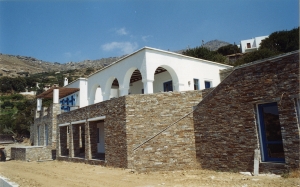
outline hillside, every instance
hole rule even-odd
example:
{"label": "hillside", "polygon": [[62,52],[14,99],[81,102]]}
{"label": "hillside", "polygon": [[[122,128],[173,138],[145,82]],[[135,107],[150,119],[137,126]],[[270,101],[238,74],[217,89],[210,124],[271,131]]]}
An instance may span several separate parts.
{"label": "hillside", "polygon": [[[32,57],[22,56],[16,55],[0,54],[0,76],[17,77],[24,77],[39,73],[46,72],[56,72],[72,70],[80,70],[79,75],[82,75],[81,71],[86,73],[85,69],[89,68],[93,68],[94,71],[98,70],[116,61],[124,56],[119,57],[115,57],[103,58],[95,60],[86,60],[79,62],[70,62],[63,64],[57,62],[51,63],[53,62],[48,62]],[[219,49],[217,48],[230,44],[223,41],[216,40],[212,40],[204,44],[203,46],[213,51]],[[184,50],[175,51],[181,54]]]}
{"label": "hillside", "polygon": [[122,57],[116,57],[104,58],[96,60],[86,60],[79,62],[71,62],[64,64],[57,63],[57,62],[53,63],[44,61],[31,57],[0,54],[0,76],[16,77],[20,76],[23,77],[34,74],[45,72],[56,72],[72,70],[79,69],[83,69],[92,68],[96,70],[108,65]]}
{"label": "hillside", "polygon": [[215,51],[219,49],[219,48],[230,44],[230,43],[218,40],[214,40],[210,41],[204,44],[203,47],[207,48],[212,51]]}

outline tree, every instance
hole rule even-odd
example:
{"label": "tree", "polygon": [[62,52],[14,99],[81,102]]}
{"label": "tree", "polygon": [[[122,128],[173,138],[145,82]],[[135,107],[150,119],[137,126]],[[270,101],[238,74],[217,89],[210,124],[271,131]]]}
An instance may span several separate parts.
{"label": "tree", "polygon": [[223,55],[224,56],[230,55],[232,54],[239,53],[240,51],[239,47],[237,45],[229,44],[230,45],[223,46],[218,49],[217,52]]}
{"label": "tree", "polygon": [[24,96],[20,94],[15,94],[10,97],[14,100],[23,100],[24,98]]}
{"label": "tree", "polygon": [[12,83],[12,79],[14,78],[7,77],[3,77],[1,78],[0,79],[0,86],[1,92],[5,93],[9,92],[13,92]]}
{"label": "tree", "polygon": [[267,38],[261,41],[260,49],[268,49],[275,52],[280,53],[285,53],[300,49],[299,48],[299,27],[297,28],[295,28],[289,31],[280,31],[274,32]]}
{"label": "tree", "polygon": [[26,85],[26,80],[22,77],[19,77],[12,79],[12,86],[14,91],[16,92],[20,92],[25,91]]}
{"label": "tree", "polygon": [[258,60],[266,58],[277,55],[279,53],[268,49],[259,49],[259,50],[248,53],[247,53],[241,58],[236,61],[234,65],[236,66],[239,65],[252,62]]}
{"label": "tree", "polygon": [[203,59],[217,62],[224,63],[226,62],[226,57],[223,56],[215,51],[210,51],[210,50],[206,48],[201,46],[202,47],[197,47],[185,50],[182,54],[185,55],[197,58],[199,58]]}
{"label": "tree", "polygon": [[9,108],[13,108],[14,106],[15,105],[11,102],[9,101],[4,101],[4,102],[1,106],[2,109],[4,109],[8,107]]}

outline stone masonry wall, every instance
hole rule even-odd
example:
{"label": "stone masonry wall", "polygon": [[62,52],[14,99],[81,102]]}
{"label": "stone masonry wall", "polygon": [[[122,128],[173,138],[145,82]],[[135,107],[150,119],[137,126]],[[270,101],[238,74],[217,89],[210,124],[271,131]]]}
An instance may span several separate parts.
{"label": "stone masonry wall", "polygon": [[195,134],[197,155],[197,159],[202,168],[226,171],[253,171],[254,157],[254,150],[259,147],[259,138],[257,126],[256,108],[257,104],[274,102],[278,104],[280,123],[282,130],[283,143],[285,155],[285,164],[279,164],[275,165],[266,163],[260,164],[260,171],[266,172],[275,170],[284,166],[290,168],[299,168],[299,154],[300,150],[299,141],[299,133],[295,102],[293,96],[299,97],[299,56],[298,51],[294,53],[252,64],[237,68],[220,84],[206,97],[200,103],[194,113]]}
{"label": "stone masonry wall", "polygon": [[[189,91],[185,92],[174,92],[139,95],[130,95],[126,96],[126,125],[129,167],[141,172],[164,170],[196,169],[197,167],[194,133],[193,118],[192,111],[194,106],[198,104],[202,98],[202,91]],[[146,140],[155,135],[179,119],[181,120],[134,151],[132,150],[135,148]]]}
{"label": "stone masonry wall", "polygon": [[15,160],[30,161],[47,160],[52,159],[51,148],[48,148],[40,146],[25,146],[21,147],[21,146],[19,147],[12,147],[11,150],[11,159]]}
{"label": "stone masonry wall", "polygon": [[[126,133],[125,106],[125,97],[120,97],[92,105],[72,111],[58,115],[58,124],[64,124],[96,117],[102,116],[106,116],[104,121],[105,143],[105,149],[106,147],[105,155],[106,165],[116,167],[127,168],[127,156]],[[92,150],[91,145],[94,146],[95,144],[90,143],[85,145],[85,152],[87,153]],[[91,131],[88,135],[93,137],[93,133]],[[96,128],[90,127],[89,130],[92,130]],[[58,133],[57,138],[59,139],[60,135]],[[92,159],[86,157],[85,159]],[[59,151],[59,144],[58,146],[57,146]],[[57,128],[62,128],[61,126]],[[60,130],[56,132],[61,132]],[[93,125],[93,122],[90,123]],[[63,152],[63,150],[60,151]],[[56,156],[59,157],[59,155]]]}
{"label": "stone masonry wall", "polygon": [[[46,146],[45,143],[46,143],[45,136],[45,126],[48,126],[48,143],[47,147],[48,147],[55,150],[56,148],[56,119],[58,113],[59,115],[60,111],[60,104],[53,104],[49,107],[44,109],[44,106],[40,112],[36,112],[36,115],[34,121],[34,125],[31,129],[30,139],[33,141],[32,143],[37,146],[39,141],[40,142],[40,146]],[[40,127],[40,140],[38,140],[38,127]]]}

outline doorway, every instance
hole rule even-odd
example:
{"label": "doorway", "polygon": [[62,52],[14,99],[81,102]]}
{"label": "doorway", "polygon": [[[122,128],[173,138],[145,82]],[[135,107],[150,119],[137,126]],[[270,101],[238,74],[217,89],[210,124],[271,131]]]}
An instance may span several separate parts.
{"label": "doorway", "polygon": [[259,123],[260,140],[262,151],[262,161],[269,162],[283,162],[285,161],[283,145],[279,116],[278,107],[276,102],[273,103],[261,104],[258,105]]}
{"label": "doorway", "polygon": [[163,83],[164,91],[165,92],[173,91],[173,88],[172,81],[167,81],[169,82],[165,82]]}
{"label": "doorway", "polygon": [[105,140],[104,135],[105,137],[104,130],[104,122],[100,122],[98,123],[97,124],[97,153],[105,153]]}

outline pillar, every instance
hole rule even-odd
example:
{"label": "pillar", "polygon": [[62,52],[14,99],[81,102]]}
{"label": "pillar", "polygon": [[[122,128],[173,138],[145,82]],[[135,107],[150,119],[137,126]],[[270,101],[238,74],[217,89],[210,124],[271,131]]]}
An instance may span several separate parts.
{"label": "pillar", "polygon": [[39,98],[37,100],[37,111],[41,111],[42,105],[42,100],[43,99]]}
{"label": "pillar", "polygon": [[144,85],[144,94],[149,94],[153,93],[153,81],[155,80],[143,79],[142,81]]}
{"label": "pillar", "polygon": [[89,122],[88,120],[85,124],[85,160],[89,160],[92,159],[91,152],[91,148],[90,133]]}
{"label": "pillar", "polygon": [[59,89],[53,89],[53,103],[54,103],[58,104],[59,102]]}
{"label": "pillar", "polygon": [[110,98],[110,92],[102,92],[103,97],[103,101],[109,100]]}
{"label": "pillar", "polygon": [[73,126],[71,123],[68,127],[69,127],[69,157],[73,158],[75,156],[74,153],[74,147],[73,134],[73,129],[74,131]]}
{"label": "pillar", "polygon": [[127,86],[128,87],[124,87],[120,88],[122,87],[119,88],[120,96],[124,96],[129,94],[128,93],[129,87]]}

